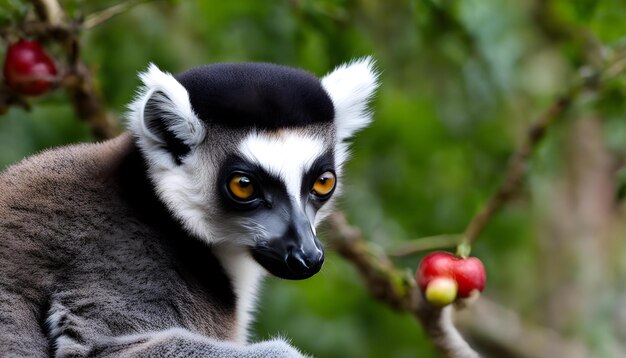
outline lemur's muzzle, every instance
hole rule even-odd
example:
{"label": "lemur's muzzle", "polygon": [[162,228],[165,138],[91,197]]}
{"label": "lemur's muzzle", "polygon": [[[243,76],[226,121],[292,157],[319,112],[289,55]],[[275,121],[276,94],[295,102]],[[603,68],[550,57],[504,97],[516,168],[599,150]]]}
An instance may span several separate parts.
{"label": "lemur's muzzle", "polygon": [[300,212],[294,212],[289,222],[283,235],[271,238],[265,242],[256,246],[252,251],[254,259],[272,274],[280,278],[297,280],[309,278],[318,272],[321,268],[324,261],[324,254],[322,245],[313,232],[311,225],[304,213]]}

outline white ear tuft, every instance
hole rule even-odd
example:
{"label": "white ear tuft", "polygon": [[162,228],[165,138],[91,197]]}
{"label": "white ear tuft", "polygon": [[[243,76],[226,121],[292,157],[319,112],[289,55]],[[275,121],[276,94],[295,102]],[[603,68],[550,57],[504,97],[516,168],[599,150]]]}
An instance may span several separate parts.
{"label": "white ear tuft", "polygon": [[375,62],[372,57],[368,56],[337,67],[330,73],[323,77],[322,84],[333,102],[335,109],[335,122],[337,133],[337,141],[341,142],[349,138],[358,131],[366,127],[371,121],[371,114],[368,110],[368,103],[374,92],[379,87],[378,78],[378,73],[375,69]]}
{"label": "white ear tuft", "polygon": [[135,99],[129,106],[130,111],[128,126],[130,130],[137,138],[142,149],[149,150],[155,147],[172,149],[172,146],[179,146],[175,149],[180,150],[180,146],[193,147],[201,142],[205,134],[204,126],[192,109],[187,90],[169,73],[161,71],[157,66],[151,63],[146,71],[139,75],[144,85],[139,90]]}

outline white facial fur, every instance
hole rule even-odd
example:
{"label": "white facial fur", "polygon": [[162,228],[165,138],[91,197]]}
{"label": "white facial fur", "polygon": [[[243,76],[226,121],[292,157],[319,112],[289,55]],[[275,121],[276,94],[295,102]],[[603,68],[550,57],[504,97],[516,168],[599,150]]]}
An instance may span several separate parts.
{"label": "white facial fur", "polygon": [[325,147],[322,139],[288,130],[277,134],[253,133],[243,140],[239,147],[240,153],[250,162],[259,164],[265,171],[282,179],[286,186],[288,194],[295,200],[299,200],[301,191],[302,177],[319,156],[324,153]]}

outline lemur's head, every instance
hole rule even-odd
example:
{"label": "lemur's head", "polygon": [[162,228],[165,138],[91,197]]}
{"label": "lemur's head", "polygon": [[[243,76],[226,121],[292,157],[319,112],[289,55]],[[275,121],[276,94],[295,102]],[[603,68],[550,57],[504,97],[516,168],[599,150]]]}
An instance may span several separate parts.
{"label": "lemur's head", "polygon": [[191,234],[212,245],[224,245],[246,249],[258,263],[275,276],[290,279],[306,279],[319,271],[324,259],[323,248],[315,233],[315,227],[330,212],[333,200],[341,187],[342,168],[348,155],[348,139],[357,131],[367,126],[371,119],[367,109],[368,101],[377,87],[377,75],[369,57],[339,67],[320,80],[309,72],[282,66],[260,63],[215,64],[194,68],[175,76],[161,71],[153,64],[141,76],[144,86],[131,106],[129,126],[148,164],[149,175],[160,198]]}

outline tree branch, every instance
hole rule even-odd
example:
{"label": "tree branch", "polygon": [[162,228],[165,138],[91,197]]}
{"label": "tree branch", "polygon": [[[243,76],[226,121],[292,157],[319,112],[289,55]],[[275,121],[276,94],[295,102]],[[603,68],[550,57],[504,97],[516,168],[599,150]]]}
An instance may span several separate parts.
{"label": "tree branch", "polygon": [[76,115],[90,125],[92,132],[97,139],[111,138],[120,132],[114,116],[107,111],[92,74],[84,63],[80,59],[80,52],[79,35],[77,27],[70,23],[62,23],[61,21],[66,19],[65,15],[57,0],[32,0],[42,26],[57,29],[61,34],[57,40],[62,43],[67,59],[67,67],[65,75],[61,83],[67,90]]}
{"label": "tree branch", "polygon": [[626,48],[620,48],[612,60],[607,63],[602,71],[582,79],[571,86],[565,95],[557,100],[531,124],[523,140],[510,158],[509,166],[504,176],[504,180],[482,209],[472,218],[465,231],[464,242],[471,245],[485,228],[495,213],[516,194],[522,182],[529,159],[538,143],[543,139],[550,126],[565,112],[584,90],[591,90],[596,89],[604,82],[608,81],[621,74],[626,70]]}
{"label": "tree branch", "polygon": [[509,167],[505,174],[504,180],[500,186],[487,202],[483,209],[474,216],[466,228],[464,241],[470,244],[474,242],[487,225],[495,213],[507,202],[513,197],[522,182],[528,161],[535,147],[544,137],[550,125],[566,111],[577,96],[579,91],[572,91],[569,95],[563,97],[557,100],[541,115],[533,122],[528,130],[524,139],[520,145],[512,155],[510,161]]}
{"label": "tree branch", "polygon": [[452,323],[450,306],[443,309],[432,306],[425,301],[413,277],[412,273],[399,270],[383,252],[364,240],[360,230],[348,224],[344,214],[338,211],[329,218],[328,225],[327,239],[333,249],[354,265],[364,280],[369,291],[373,297],[399,311],[411,313],[422,325],[426,333],[438,350],[447,357],[462,358],[478,357],[478,355],[461,336]]}

